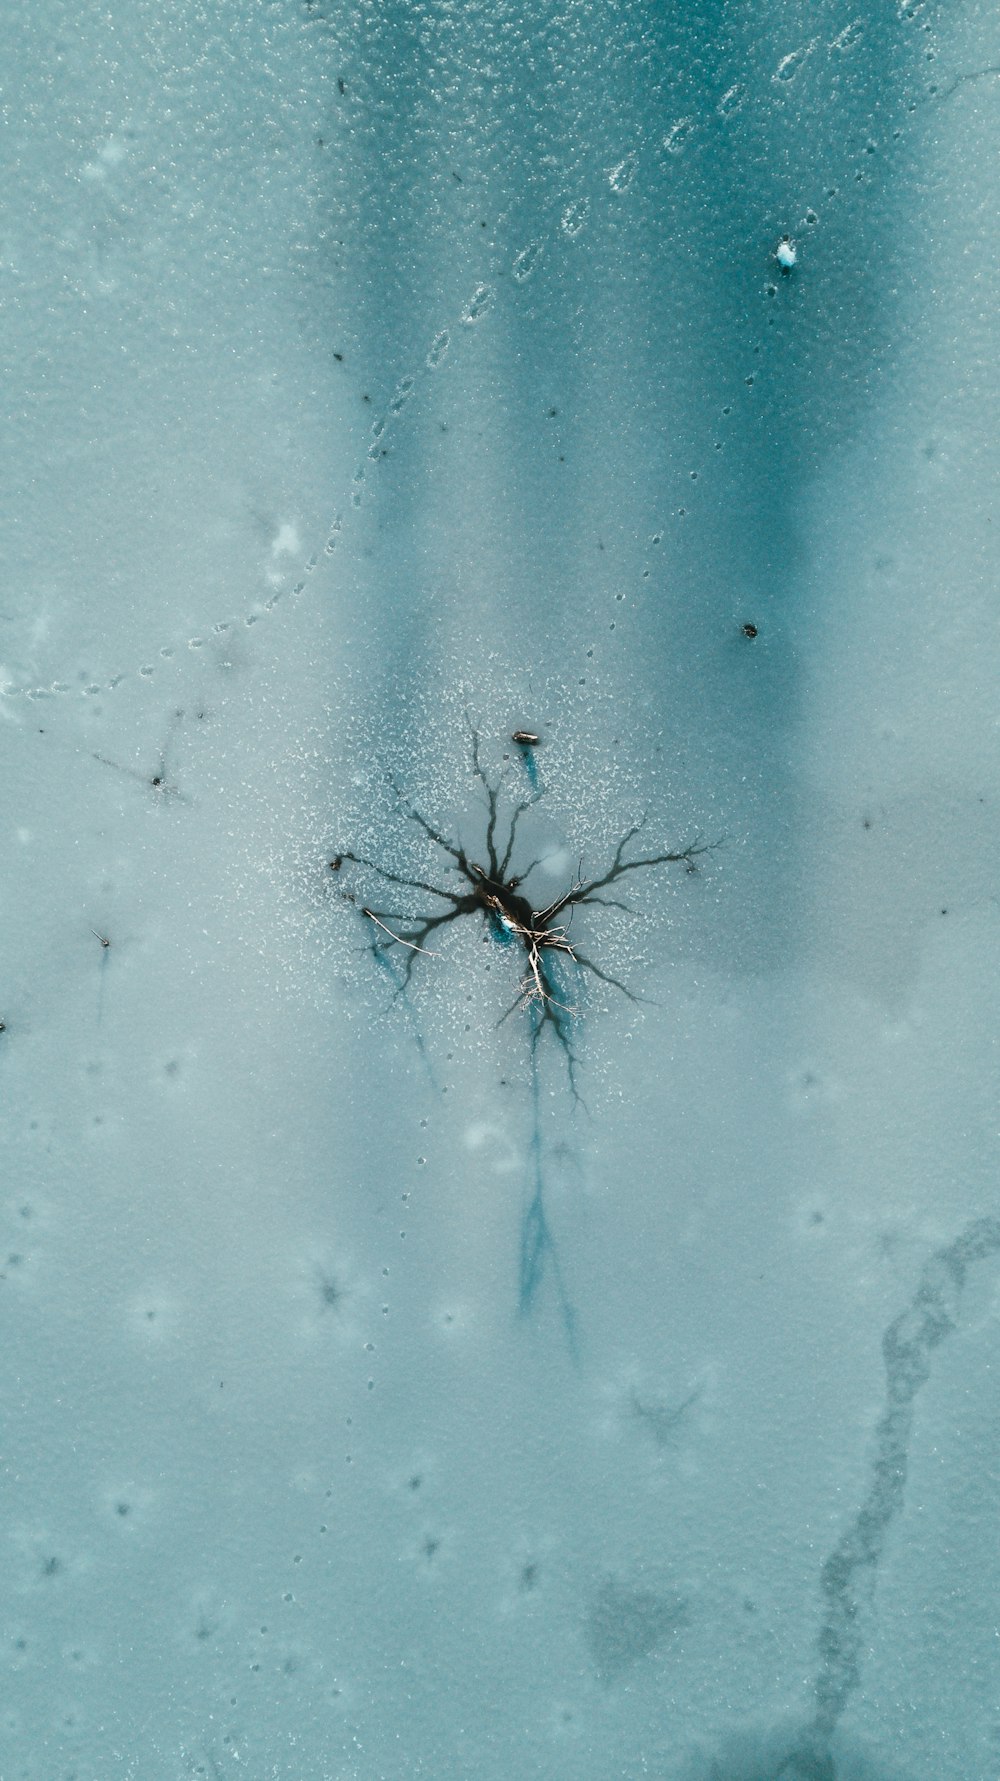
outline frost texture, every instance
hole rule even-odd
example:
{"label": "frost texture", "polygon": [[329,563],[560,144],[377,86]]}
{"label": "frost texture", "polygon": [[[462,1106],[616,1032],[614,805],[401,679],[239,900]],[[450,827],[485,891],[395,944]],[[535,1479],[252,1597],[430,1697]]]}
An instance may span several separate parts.
{"label": "frost texture", "polygon": [[[996,1771],[996,1719],[981,1688],[996,1646],[995,1275],[996,1163],[996,524],[996,248],[989,207],[999,81],[988,10],[909,0],[886,6],[418,7],[132,5],[66,9],[10,12],[0,264],[6,333],[0,678],[5,918],[0,935],[0,1307],[7,1378],[0,1526],[3,1781],[221,1776],[587,1781],[767,1776],[793,1757],[810,1781],[961,1781]],[[476,899],[405,962],[437,900],[374,869]],[[621,864],[724,838],[719,850],[597,883],[639,821]],[[412,807],[484,874],[475,886],[404,808]],[[470,760],[465,709],[481,737],[484,783]],[[504,784],[489,863],[489,793]]]}

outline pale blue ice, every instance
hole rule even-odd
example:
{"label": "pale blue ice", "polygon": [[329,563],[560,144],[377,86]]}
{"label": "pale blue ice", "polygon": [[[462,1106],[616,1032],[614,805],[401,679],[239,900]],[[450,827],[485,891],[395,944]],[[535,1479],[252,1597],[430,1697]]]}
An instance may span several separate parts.
{"label": "pale blue ice", "polygon": [[[1000,41],[987,0],[475,3],[318,0],[8,5],[2,59],[0,764],[4,909],[0,969],[0,1781],[986,1781],[1000,1770],[1000,1047],[1000,647],[997,588]],[[622,856],[708,850],[613,881],[604,904],[568,908],[553,1019],[502,908],[421,928],[487,861],[488,787],[500,785],[496,835],[528,799],[508,866],[542,910]]]}

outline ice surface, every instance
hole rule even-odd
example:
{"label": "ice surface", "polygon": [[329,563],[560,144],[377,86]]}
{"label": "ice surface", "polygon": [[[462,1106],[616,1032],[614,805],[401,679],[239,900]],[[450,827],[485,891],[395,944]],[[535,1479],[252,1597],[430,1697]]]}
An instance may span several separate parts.
{"label": "ice surface", "polygon": [[[0,256],[5,332],[0,629],[4,872],[0,1294],[5,1380],[0,1503],[0,1781],[177,1781],[196,1775],[325,1781],[992,1781],[997,1769],[998,997],[997,228],[993,166],[1000,99],[995,13],[980,0],[687,6],[472,7],[263,0],[254,7],[53,5],[6,11]],[[490,812],[469,729],[506,810],[533,797],[509,863],[543,908],[602,872],[636,822],[651,851],[712,850],[608,889],[629,906],[575,909],[568,941],[629,991],[556,960],[577,1071],[551,1022],[533,1051],[524,941],[483,909],[433,934],[408,975],[398,933],[429,907],[330,870],[351,853],[399,877],[455,889],[454,862],[408,809],[482,865]]]}

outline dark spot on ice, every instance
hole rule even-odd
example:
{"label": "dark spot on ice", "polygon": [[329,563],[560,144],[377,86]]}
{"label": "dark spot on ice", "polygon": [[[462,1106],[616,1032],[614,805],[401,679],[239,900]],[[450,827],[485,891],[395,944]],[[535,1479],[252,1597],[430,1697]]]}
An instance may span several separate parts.
{"label": "dark spot on ice", "polygon": [[602,1584],[587,1616],[586,1637],[601,1680],[610,1684],[641,1659],[649,1655],[688,1621],[687,1602],[673,1593],[662,1596],[645,1589],[630,1589],[611,1577]]}

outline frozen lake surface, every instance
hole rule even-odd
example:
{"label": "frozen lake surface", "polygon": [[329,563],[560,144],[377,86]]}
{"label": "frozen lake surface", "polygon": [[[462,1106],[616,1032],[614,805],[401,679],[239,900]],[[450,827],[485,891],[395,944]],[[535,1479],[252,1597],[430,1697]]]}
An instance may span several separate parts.
{"label": "frozen lake surface", "polygon": [[1000,1366],[997,448],[999,40],[986,0],[782,0],[756,6],[344,4],[339,0],[69,6],[6,10],[1,251],[4,339],[0,704],[3,794],[0,1605],[1,1781],[411,1781],[995,1781],[1000,1761]]}

